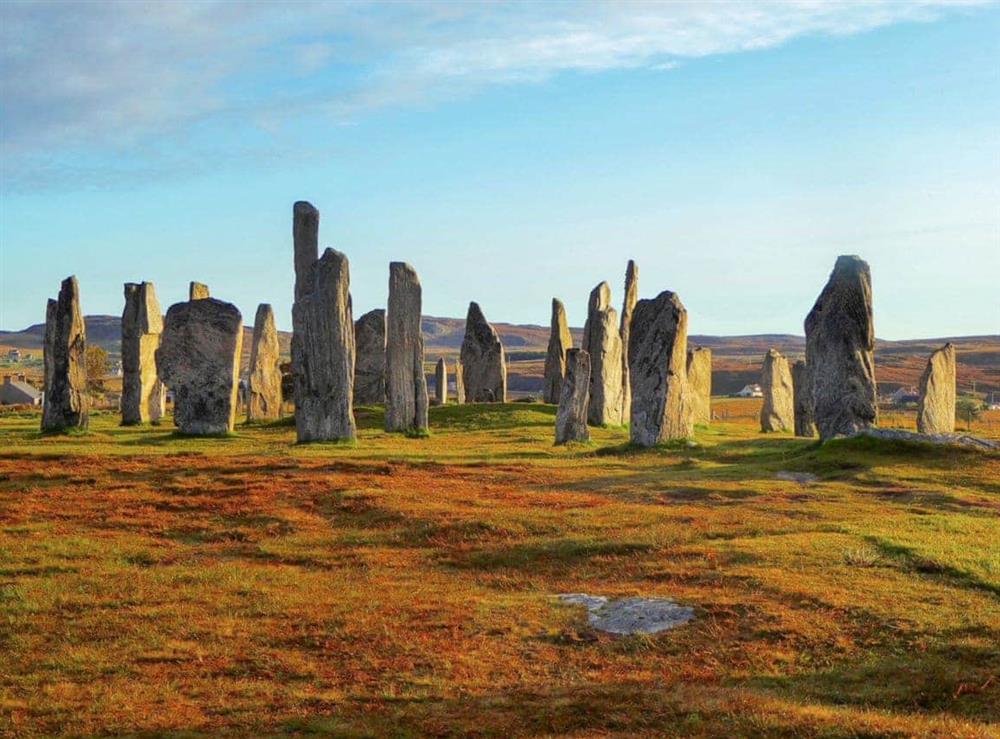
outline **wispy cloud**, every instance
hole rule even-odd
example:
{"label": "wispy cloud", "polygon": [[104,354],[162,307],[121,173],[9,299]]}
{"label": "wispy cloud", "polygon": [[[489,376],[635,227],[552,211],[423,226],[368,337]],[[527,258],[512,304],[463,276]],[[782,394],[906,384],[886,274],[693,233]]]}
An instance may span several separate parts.
{"label": "wispy cloud", "polygon": [[[39,184],[59,172],[115,178],[99,164],[110,151],[136,162],[120,169],[170,168],[168,151],[188,150],[210,154],[215,144],[198,143],[207,130],[248,127],[272,135],[287,121],[310,116],[330,116],[339,123],[355,121],[375,109],[429,102],[472,94],[488,86],[533,83],[567,72],[588,73],[626,69],[668,70],[687,59],[773,47],[803,35],[859,33],[894,23],[933,20],[945,13],[984,3],[979,0],[806,0],[775,2],[569,3],[272,3],[226,0],[88,3],[8,1],[0,5],[0,95],[2,99],[2,163],[6,188]],[[228,160],[233,152],[219,152],[218,160]]]}

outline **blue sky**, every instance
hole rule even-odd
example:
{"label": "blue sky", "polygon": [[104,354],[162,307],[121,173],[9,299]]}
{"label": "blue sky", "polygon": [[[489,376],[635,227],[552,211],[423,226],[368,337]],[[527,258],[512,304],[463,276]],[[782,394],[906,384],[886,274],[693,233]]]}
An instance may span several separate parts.
{"label": "blue sky", "polygon": [[571,324],[582,325],[589,289],[605,278],[619,303],[627,258],[640,265],[640,295],[676,290],[688,308],[693,334],[801,333],[804,319],[839,253],[860,253],[872,265],[877,335],[889,339],[1000,333],[1000,6],[975,3],[833,2],[643,4],[243,3],[84,4],[7,2],[0,6],[0,123],[0,328],[15,329],[43,321],[45,300],[68,273],[79,276],[85,313],[121,313],[123,281],[153,280],[164,308],[185,297],[188,280],[201,280],[252,319],[257,302],[272,302],[280,328],[289,328],[292,285],[291,206],[305,198],[321,209],[321,241],[350,255],[355,314],[385,305],[389,260],[408,260],[422,276],[425,314],[463,317],[469,300],[478,300],[491,321],[546,324],[552,295],[566,302]]}

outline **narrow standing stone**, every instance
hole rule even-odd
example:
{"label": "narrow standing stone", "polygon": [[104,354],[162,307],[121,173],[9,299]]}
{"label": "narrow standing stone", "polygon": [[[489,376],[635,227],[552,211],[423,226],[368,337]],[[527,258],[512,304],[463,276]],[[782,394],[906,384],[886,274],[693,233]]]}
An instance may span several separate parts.
{"label": "narrow standing stone", "polygon": [[210,297],[209,287],[202,283],[195,281],[191,281],[189,284],[189,300],[195,300],[206,299]]}
{"label": "narrow standing stone", "polygon": [[762,432],[788,431],[794,429],[793,383],[787,359],[775,349],[770,349],[765,356],[762,369],[761,384],[763,396],[763,404],[760,413],[760,424]]}
{"label": "narrow standing stone", "polygon": [[555,404],[559,402],[561,395],[561,383],[565,373],[566,353],[572,346],[572,338],[567,323],[564,305],[560,300],[553,298],[552,302],[550,334],[544,368],[543,402]]}
{"label": "narrow standing stone", "polygon": [[159,346],[163,327],[162,315],[153,284],[149,282],[136,283],[124,283],[125,306],[121,323],[121,360],[123,373],[121,403],[122,425],[133,425],[156,421],[164,414],[165,394],[156,370],[155,353]]}
{"label": "narrow standing stone", "polygon": [[250,358],[248,385],[247,420],[251,422],[275,420],[281,417],[282,393],[280,363],[280,350],[272,306],[263,303],[258,306],[255,317]]}
{"label": "narrow standing stone", "polygon": [[623,421],[630,418],[631,397],[628,353],[630,326],[635,306],[638,299],[638,268],[633,259],[629,260],[626,269],[624,295],[620,329],[622,353],[622,417]]}
{"label": "narrow standing stone", "polygon": [[794,419],[795,435],[799,437],[812,438],[815,434],[815,426],[812,419],[811,382],[808,371],[808,366],[804,360],[798,360],[793,364],[791,369],[794,401]]}
{"label": "narrow standing stone", "polygon": [[182,433],[197,435],[216,435],[232,431],[236,412],[240,361],[243,333],[242,317],[235,305],[211,298],[206,298],[175,304],[167,311],[160,345],[155,354],[159,377],[174,393],[174,423]]}
{"label": "narrow standing stone", "polygon": [[412,266],[401,262],[391,262],[390,267],[386,353],[386,400],[385,431],[419,432],[428,428],[428,394],[423,367],[424,349],[421,331],[422,292],[419,278]]}
{"label": "narrow standing stone", "polygon": [[854,433],[878,424],[877,393],[873,356],[874,344],[871,277],[869,266],[858,256],[839,256],[827,283],[805,321],[806,345],[806,358],[812,385],[813,418],[822,440]]}
{"label": "narrow standing stone", "polygon": [[556,420],[555,443],[559,445],[569,442],[587,442],[590,438],[587,424],[590,387],[590,358],[586,351],[579,349],[569,349],[566,353],[566,370],[561,386]]}
{"label": "narrow standing stone", "polygon": [[296,201],[293,206],[293,240],[295,279],[294,297],[296,301],[306,292],[309,284],[309,271],[319,257],[319,247],[318,234],[320,215],[319,211],[310,203],[306,201]]}
{"label": "narrow standing stone", "polygon": [[465,333],[460,355],[464,374],[464,384],[468,402],[507,402],[507,373],[505,352],[498,333],[487,320],[476,302],[471,302],[467,314]]}
{"label": "narrow standing stone", "polygon": [[622,391],[622,350],[620,328],[617,313],[610,305],[610,288],[606,282],[602,282],[591,292],[588,304],[588,316],[585,324],[582,347],[589,354],[591,366],[589,407],[588,412],[591,425],[621,425],[624,421]]}
{"label": "narrow standing stone", "polygon": [[692,423],[707,425],[711,422],[712,354],[711,349],[702,347],[687,351],[687,373],[692,411]]}
{"label": "narrow standing stone", "polygon": [[920,433],[929,434],[953,433],[955,429],[956,412],[956,354],[954,344],[948,343],[931,354],[920,381],[920,397],[917,415],[917,428]]}
{"label": "narrow standing stone", "polygon": [[455,359],[455,366],[456,398],[456,403],[460,405],[466,403],[465,393],[465,389],[463,377],[463,369],[460,359]]}
{"label": "narrow standing stone", "polygon": [[75,276],[71,276],[62,281],[58,299],[48,301],[47,305],[43,352],[45,391],[41,427],[42,431],[62,431],[73,428],[87,429],[89,421],[89,397],[87,392],[86,355],[86,337],[85,326],[81,311],[79,285]]}
{"label": "narrow standing stone", "polygon": [[436,403],[439,405],[446,405],[448,401],[448,377],[446,364],[443,357],[438,359],[435,371],[436,393]]}
{"label": "narrow standing stone", "polygon": [[686,370],[687,362],[687,313],[678,296],[671,291],[664,291],[655,298],[637,301],[632,320],[629,351],[632,394],[630,425],[630,441],[646,448],[668,440],[688,438],[693,432],[693,418]]}
{"label": "narrow standing stone", "polygon": [[361,316],[355,323],[356,361],[355,365],[354,396],[355,405],[368,405],[385,403],[385,375],[386,313],[384,309],[375,309]]}

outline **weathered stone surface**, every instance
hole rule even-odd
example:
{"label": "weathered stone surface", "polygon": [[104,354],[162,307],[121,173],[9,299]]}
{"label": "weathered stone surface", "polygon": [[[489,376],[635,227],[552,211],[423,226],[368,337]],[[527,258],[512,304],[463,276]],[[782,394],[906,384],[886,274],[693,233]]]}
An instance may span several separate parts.
{"label": "weathered stone surface", "polygon": [[590,375],[591,367],[589,353],[581,349],[569,349],[566,353],[566,370],[561,385],[556,421],[555,442],[558,445],[573,441],[578,442],[587,442],[590,438],[587,424],[590,388]]}
{"label": "weathered stone surface", "polygon": [[122,425],[132,425],[155,421],[164,415],[165,393],[157,374],[155,353],[159,345],[163,327],[162,315],[153,284],[148,282],[124,284],[125,307],[122,316],[121,329],[122,393],[121,398]]}
{"label": "weathered stone surface", "polygon": [[797,360],[791,368],[794,402],[794,430],[796,436],[808,438],[815,436],[815,426],[812,419],[811,380],[808,371],[808,366],[804,360]]}
{"label": "weathered stone surface", "polygon": [[385,356],[386,334],[386,311],[382,309],[375,309],[361,316],[355,323],[355,336],[356,352],[354,390],[354,405],[368,405],[385,403]]}
{"label": "weathered stone surface", "polygon": [[296,201],[293,206],[293,242],[295,277],[294,297],[297,301],[310,284],[309,271],[319,257],[319,245],[318,236],[320,213],[312,204],[306,201]]}
{"label": "weathered stone surface", "polygon": [[463,368],[466,397],[468,402],[507,402],[507,373],[505,352],[498,333],[487,320],[476,302],[471,302],[467,314],[465,333],[460,355]]}
{"label": "weathered stone surface", "polygon": [[917,431],[926,434],[945,434],[954,432],[956,412],[956,356],[954,344],[948,343],[931,354],[920,381],[920,397],[917,415]]}
{"label": "weathered stone surface", "polygon": [[760,413],[760,424],[762,432],[791,431],[794,427],[793,383],[787,359],[775,349],[770,349],[764,358],[761,379],[761,387],[763,394],[763,403]]}
{"label": "weathered stone surface", "polygon": [[462,365],[460,359],[455,359],[455,366],[456,398],[456,404],[466,404],[465,391]]}
{"label": "weathered stone surface", "polygon": [[689,398],[692,410],[692,423],[707,425],[711,423],[712,359],[711,349],[699,347],[687,352],[687,365],[686,369],[690,394]]}
{"label": "weathered stone surface", "polygon": [[49,300],[47,304],[43,352],[45,383],[45,393],[41,426],[42,431],[61,431],[74,428],[87,429],[89,420],[89,397],[87,392],[85,327],[81,311],[79,286],[75,275],[63,280],[57,300]]}
{"label": "weathered stone surface", "polygon": [[694,618],[694,608],[681,606],[671,600],[659,598],[631,597],[610,600],[606,597],[580,593],[558,595],[559,599],[566,603],[584,606],[588,612],[588,622],[595,629],[609,633],[620,635],[643,634],[653,634],[680,626]]}
{"label": "weathered stone surface", "polygon": [[805,321],[806,345],[806,360],[811,378],[813,410],[813,419],[822,440],[842,435],[848,435],[877,424],[877,392],[873,359],[874,340],[871,279],[869,265],[858,256],[839,256],[827,283]]}
{"label": "weathered stone surface", "polygon": [[189,284],[189,300],[195,300],[206,299],[210,297],[209,287],[202,283],[195,281],[191,281]]}
{"label": "weathered stone surface", "polygon": [[553,298],[552,303],[550,334],[544,368],[543,402],[556,404],[560,401],[562,380],[565,373],[566,352],[572,347],[572,338],[567,323],[564,305],[560,300]]}
{"label": "weathered stone surface", "polygon": [[624,422],[622,390],[622,345],[617,311],[610,306],[610,288],[606,282],[602,282],[591,292],[588,304],[588,315],[584,329],[582,348],[589,353],[591,363],[589,421],[593,425],[620,425]]}
{"label": "weathered stone surface", "polygon": [[899,441],[920,444],[930,444],[948,446],[958,446],[990,451],[1000,450],[1000,442],[963,433],[937,434],[925,434],[899,429],[868,428],[861,430],[851,436],[865,436],[892,441]]}
{"label": "weathered stone surface", "polygon": [[174,392],[174,423],[182,433],[195,435],[215,435],[232,431],[236,409],[240,356],[243,335],[241,314],[234,305],[212,298],[206,298],[175,304],[167,311],[160,347],[155,353],[159,378]]}
{"label": "weathered stone surface", "polygon": [[255,317],[249,366],[247,410],[247,421],[252,422],[274,420],[281,417],[282,389],[282,380],[280,368],[280,350],[272,306],[268,304],[259,304]]}
{"label": "weathered stone surface", "polygon": [[386,352],[386,401],[385,426],[387,431],[422,431],[428,428],[428,393],[423,369],[424,349],[421,327],[422,291],[418,276],[412,266],[401,262],[391,262],[390,267]]}
{"label": "weathered stone surface", "polygon": [[638,299],[638,267],[633,260],[628,260],[625,277],[623,305],[621,317],[620,330],[622,353],[622,422],[630,418],[631,396],[628,355],[630,327],[635,306]]}
{"label": "weathered stone surface", "polygon": [[437,405],[446,405],[448,401],[448,376],[446,364],[444,358],[439,358],[436,365],[435,372],[436,392],[435,397]]}
{"label": "weathered stone surface", "polygon": [[353,388],[355,365],[355,340],[351,298],[349,261],[346,254],[327,248],[302,277],[301,292],[293,307],[293,329],[297,337],[294,371],[295,381],[295,416],[298,442],[352,440],[356,439],[356,427],[353,412]]}
{"label": "weathered stone surface", "polygon": [[687,312],[678,296],[671,291],[664,291],[654,299],[638,300],[632,319],[629,354],[632,397],[630,424],[630,439],[635,444],[647,447],[669,440],[689,437],[693,430],[693,416],[686,370],[687,362]]}

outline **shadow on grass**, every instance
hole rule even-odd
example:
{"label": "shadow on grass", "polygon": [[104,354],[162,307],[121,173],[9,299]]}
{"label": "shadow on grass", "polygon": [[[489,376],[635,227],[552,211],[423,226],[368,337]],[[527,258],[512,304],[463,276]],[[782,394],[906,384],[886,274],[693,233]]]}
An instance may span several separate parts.
{"label": "shadow on grass", "polygon": [[905,570],[927,577],[946,580],[957,586],[967,589],[986,592],[1000,598],[1000,585],[984,580],[976,574],[942,563],[922,555],[912,548],[877,537],[867,537],[868,541],[884,555],[897,561]]}
{"label": "shadow on grass", "polygon": [[655,548],[652,544],[630,541],[623,542],[573,539],[557,539],[555,540],[455,553],[442,559],[442,563],[458,569],[491,571],[501,569],[514,569],[536,572],[540,570],[562,570],[584,564],[596,557],[616,557],[648,552]]}

